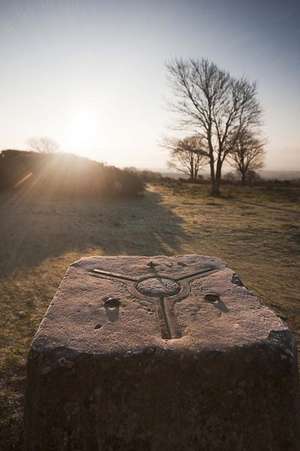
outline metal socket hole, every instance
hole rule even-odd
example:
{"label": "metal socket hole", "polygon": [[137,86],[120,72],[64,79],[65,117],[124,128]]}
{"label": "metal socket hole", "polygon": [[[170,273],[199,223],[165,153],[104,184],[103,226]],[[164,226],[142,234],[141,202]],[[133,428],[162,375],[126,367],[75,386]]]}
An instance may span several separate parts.
{"label": "metal socket hole", "polygon": [[204,299],[208,302],[213,303],[211,304],[216,304],[220,302],[220,296],[216,293],[207,293],[204,297]]}
{"label": "metal socket hole", "polygon": [[113,297],[108,297],[104,298],[104,304],[105,308],[108,308],[109,310],[113,310],[118,308],[120,304],[120,302],[119,298]]}

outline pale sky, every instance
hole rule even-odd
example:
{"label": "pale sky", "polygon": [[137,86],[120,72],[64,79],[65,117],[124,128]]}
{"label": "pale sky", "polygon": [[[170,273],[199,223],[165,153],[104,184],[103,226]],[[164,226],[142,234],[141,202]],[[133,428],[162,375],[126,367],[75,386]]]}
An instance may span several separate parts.
{"label": "pale sky", "polygon": [[48,136],[59,142],[61,149],[116,165],[166,169],[167,153],[160,148],[159,143],[162,137],[170,133],[173,117],[166,107],[166,100],[172,96],[166,79],[165,62],[172,57],[207,57],[236,76],[244,75],[258,82],[259,95],[264,111],[264,131],[268,140],[266,169],[300,170],[300,2],[296,0],[181,0],[156,1],[46,0],[0,0],[0,149],[11,148],[25,149],[28,138],[35,136]]}

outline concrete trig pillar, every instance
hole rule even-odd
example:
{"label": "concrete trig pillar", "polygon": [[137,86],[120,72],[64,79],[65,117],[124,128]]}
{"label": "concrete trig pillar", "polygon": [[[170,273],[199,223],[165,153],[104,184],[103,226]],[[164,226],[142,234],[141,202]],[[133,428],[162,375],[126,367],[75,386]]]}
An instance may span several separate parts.
{"label": "concrete trig pillar", "polygon": [[33,340],[28,361],[28,379],[25,419],[27,451],[211,451],[271,451],[295,449],[297,371],[295,343],[286,325],[270,310],[259,302],[255,295],[245,288],[236,274],[217,258],[192,255],[177,257],[96,257],[82,259],[70,266]]}

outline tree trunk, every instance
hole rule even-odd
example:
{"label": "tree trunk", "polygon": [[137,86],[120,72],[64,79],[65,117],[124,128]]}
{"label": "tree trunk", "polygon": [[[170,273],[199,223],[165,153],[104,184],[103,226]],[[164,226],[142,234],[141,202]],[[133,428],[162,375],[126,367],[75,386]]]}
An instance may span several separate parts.
{"label": "tree trunk", "polygon": [[210,169],[211,187],[211,195],[214,196],[218,196],[219,194],[219,187],[217,183],[215,171],[214,163],[211,159],[210,164]]}
{"label": "tree trunk", "polygon": [[214,196],[219,196],[220,194],[220,184],[221,180],[220,173],[219,174],[217,170],[215,174],[215,172],[213,172],[213,177],[211,173],[211,195]]}
{"label": "tree trunk", "polygon": [[193,157],[194,156],[190,155],[190,178],[191,182],[194,182],[195,175],[194,174],[194,164]]}
{"label": "tree trunk", "polygon": [[244,187],[246,184],[246,174],[247,173],[243,172],[241,174],[241,183]]}
{"label": "tree trunk", "polygon": [[220,196],[220,192],[221,176],[222,163],[220,159],[217,162],[217,166],[216,168],[214,182],[212,185],[212,190],[211,194],[214,196]]}
{"label": "tree trunk", "polygon": [[195,182],[197,182],[198,176],[198,167],[195,167],[194,172],[194,176]]}
{"label": "tree trunk", "polygon": [[211,195],[214,196],[218,197],[220,194],[220,184],[217,180],[216,178],[212,181],[211,186]]}
{"label": "tree trunk", "polygon": [[191,182],[195,182],[194,181],[195,176],[194,178],[194,172],[193,168],[191,168],[190,177]]}

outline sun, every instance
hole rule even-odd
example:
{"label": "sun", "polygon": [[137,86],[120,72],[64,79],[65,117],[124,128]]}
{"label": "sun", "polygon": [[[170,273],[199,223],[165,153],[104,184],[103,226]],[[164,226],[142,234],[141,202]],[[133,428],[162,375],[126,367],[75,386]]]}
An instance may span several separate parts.
{"label": "sun", "polygon": [[99,119],[96,112],[87,110],[78,110],[70,115],[69,119],[67,122],[65,130],[64,146],[66,150],[74,153],[89,157],[99,145]]}

